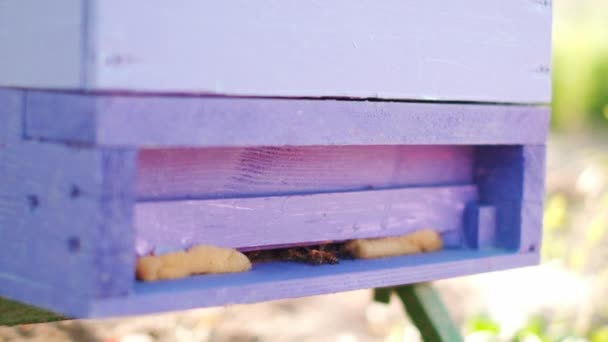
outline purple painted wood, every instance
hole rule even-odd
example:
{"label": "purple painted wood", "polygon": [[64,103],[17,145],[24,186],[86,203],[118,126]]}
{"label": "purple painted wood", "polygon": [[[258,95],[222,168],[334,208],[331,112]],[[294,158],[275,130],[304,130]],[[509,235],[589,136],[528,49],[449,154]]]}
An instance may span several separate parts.
{"label": "purple painted wood", "polygon": [[[0,239],[0,273],[8,274],[20,281],[37,282],[46,287],[71,291],[78,294],[96,296],[123,294],[129,292],[134,264],[133,245],[134,237],[131,225],[133,194],[128,184],[132,184],[135,171],[135,155],[133,151],[80,148],[52,144],[22,141],[9,144],[2,150],[2,163],[0,167]],[[0,295],[4,295],[4,288],[0,288]]]}
{"label": "purple painted wood", "polygon": [[181,149],[145,149],[139,151],[136,193],[139,200],[237,197],[324,192],[381,189],[410,186],[472,184],[473,148],[468,146],[401,146],[344,146],[282,147]]}
{"label": "purple painted wood", "polygon": [[530,106],[513,106],[354,101],[203,97],[94,95],[46,92],[33,92],[28,95],[26,119],[26,133],[28,137],[111,146],[165,147],[274,146],[351,145],[412,145],[543,144],[546,138],[549,115],[549,108]]}
{"label": "purple painted wood", "polygon": [[526,145],[522,146],[522,154],[524,163],[523,184],[523,198],[524,200],[543,204],[545,197],[545,186],[546,164],[546,147],[543,143],[542,145]]}
{"label": "purple painted wood", "polygon": [[498,246],[523,251],[538,251],[541,240],[544,192],[545,158],[545,145],[525,145],[523,146],[490,146],[478,147],[476,154],[475,183],[479,185],[480,201],[497,207],[496,216],[497,229],[496,234]]}
{"label": "purple painted wood", "polygon": [[479,182],[492,189],[494,199],[515,200],[525,199],[541,203],[544,199],[545,154],[546,149],[544,145],[502,146],[484,147],[478,148],[477,156],[478,164],[475,172]]}
{"label": "purple painted wood", "polygon": [[[22,91],[0,90],[0,153],[0,295],[78,316],[109,316],[249,302],[422,281],[538,263],[541,233],[547,109],[536,107],[373,102],[89,95],[30,92],[25,98]],[[478,250],[448,249],[435,254],[364,261],[358,260],[320,268],[294,264],[257,265],[251,273],[193,278],[145,285],[133,281],[135,253],[183,248],[196,242],[245,247],[398,234],[424,226],[441,229],[449,247],[461,246],[464,228],[477,240],[477,246],[496,247]],[[466,222],[463,213],[465,206],[476,206],[475,220]],[[103,146],[67,145],[57,142],[99,143]],[[163,147],[158,149],[145,148],[137,154],[128,146]],[[46,139],[55,141],[22,141],[25,128],[30,139]],[[496,227],[494,244],[490,242],[493,223]],[[177,146],[214,147],[191,149]],[[24,127],[24,103],[28,114]]]}
{"label": "purple painted wood", "polygon": [[136,154],[134,150],[126,149],[100,149],[101,154],[99,171],[102,181],[101,186],[103,191],[99,201],[96,215],[99,238],[95,243],[96,247],[96,256],[94,266],[96,270],[97,297],[123,295],[129,291],[132,284],[133,271],[135,267],[135,257],[133,252],[135,241],[135,235],[133,227],[135,192],[136,160]]}
{"label": "purple painted wood", "polygon": [[540,254],[540,250],[542,242],[542,231],[544,207],[544,202],[536,202],[524,200],[521,207],[521,218],[520,225],[521,223],[520,251],[535,252]]}
{"label": "purple painted wood", "polygon": [[494,248],[496,245],[496,208],[488,205],[480,205],[476,203],[468,206],[465,211],[464,237],[465,235],[466,246],[479,249],[490,248]]}
{"label": "purple painted wood", "polygon": [[198,276],[175,281],[136,284],[133,293],[126,297],[102,299],[93,301],[89,317],[102,317],[138,314],[242,303],[250,303],[270,300],[346,291],[365,288],[380,287],[414,283],[536,264],[539,260],[538,253],[507,253],[497,250],[474,251],[460,250],[445,250],[437,253],[371,260],[342,261],[339,265],[318,267],[293,263],[279,263],[254,265],[252,271],[239,274]]}
{"label": "purple painted wood", "polygon": [[[398,235],[424,228],[433,228],[440,232],[462,231],[464,207],[477,199],[477,189],[473,186],[448,187],[408,188],[393,190],[335,193],[308,195],[190,201],[140,202],[135,205],[136,250],[141,255],[156,249],[162,251],[183,249],[193,244],[209,244],[237,248],[349,239]],[[460,241],[446,241],[447,245],[457,245]]]}
{"label": "purple painted wood", "polygon": [[23,121],[22,117],[24,98],[23,91],[0,88],[0,164],[1,162],[2,148],[6,143],[20,139],[23,135]]}

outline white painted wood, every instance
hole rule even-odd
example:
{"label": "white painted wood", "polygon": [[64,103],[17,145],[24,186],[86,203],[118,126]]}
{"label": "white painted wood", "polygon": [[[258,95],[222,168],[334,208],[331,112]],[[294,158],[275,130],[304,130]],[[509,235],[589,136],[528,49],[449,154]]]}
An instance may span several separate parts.
{"label": "white painted wood", "polygon": [[84,0],[0,0],[0,86],[15,87],[60,88],[83,88],[82,66],[84,62],[82,58],[83,31],[85,27],[83,24]]}
{"label": "white painted wood", "polygon": [[[3,36],[2,50],[11,49],[9,62],[0,61],[0,70],[10,70],[9,74],[0,73],[0,85],[16,85],[52,88],[163,93],[184,93],[287,97],[332,97],[541,103],[550,102],[551,3],[546,1],[465,0],[448,2],[440,0],[417,1],[389,0],[385,1],[365,0],[354,2],[347,0],[312,1],[286,0],[61,0],[50,2],[63,4],[57,7],[33,0],[5,0],[2,17],[10,18],[1,27],[16,33]],[[87,22],[79,31],[79,20]]]}
{"label": "white painted wood", "polygon": [[524,102],[549,102],[550,80],[548,69],[550,58],[550,29],[551,9],[537,1],[472,0],[446,2],[441,0],[421,1],[361,1],[339,0],[323,1],[273,0],[250,1],[244,0],[210,1],[188,0],[176,1],[160,0],[105,0],[96,2],[95,15],[98,19],[97,74],[93,88],[172,92],[191,92],[275,96],[329,96]]}

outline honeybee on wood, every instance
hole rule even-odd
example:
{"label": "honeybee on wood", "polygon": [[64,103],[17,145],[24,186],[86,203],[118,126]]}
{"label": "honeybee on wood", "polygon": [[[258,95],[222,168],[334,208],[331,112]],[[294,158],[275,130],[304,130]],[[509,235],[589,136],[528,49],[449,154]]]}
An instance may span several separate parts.
{"label": "honeybee on wood", "polygon": [[314,265],[331,264],[335,264],[339,263],[338,257],[332,253],[324,250],[323,245],[322,245],[317,248],[307,248],[307,262]]}
{"label": "honeybee on wood", "polygon": [[288,261],[306,263],[313,265],[334,264],[339,263],[338,252],[341,248],[333,246],[330,244],[323,244],[321,245],[298,247],[293,247],[269,250],[264,250],[248,252],[245,253],[249,258],[253,262],[284,261]]}
{"label": "honeybee on wood", "polygon": [[288,261],[306,263],[313,265],[336,264],[342,259],[369,259],[420,253],[437,251],[443,247],[443,242],[439,233],[432,229],[424,229],[404,235],[381,238],[371,238],[350,240],[345,242],[329,242],[317,245],[292,247],[277,249],[246,252],[247,257],[253,262],[282,261]]}

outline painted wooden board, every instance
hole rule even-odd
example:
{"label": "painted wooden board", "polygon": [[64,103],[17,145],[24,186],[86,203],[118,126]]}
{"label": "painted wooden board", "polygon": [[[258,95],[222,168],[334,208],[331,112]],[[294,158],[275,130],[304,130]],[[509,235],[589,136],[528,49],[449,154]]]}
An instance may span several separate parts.
{"label": "painted wooden board", "polygon": [[22,115],[24,111],[24,91],[5,89],[0,89],[0,164],[2,154],[1,149],[10,142],[14,142],[22,139],[24,134],[23,119]]}
{"label": "painted wooden board", "polygon": [[469,146],[427,146],[394,145],[390,146],[339,146],[219,148],[190,148],[144,149],[139,151],[138,156],[136,184],[136,193],[138,200],[198,199],[262,196],[379,189],[413,186],[471,184],[473,177],[473,158],[474,148]]}
{"label": "painted wooden board", "polygon": [[2,0],[0,4],[0,86],[17,87],[56,88],[81,88],[85,83],[85,72],[84,68],[87,63],[85,56],[84,42],[86,37],[85,28],[85,9],[87,0],[57,0],[49,1],[27,0]]}
{"label": "painted wooden board", "polygon": [[527,103],[548,103],[550,99],[551,1],[467,0],[447,3],[440,0],[418,1],[360,1],[355,4],[347,0],[316,1],[276,0],[251,1],[243,0],[216,1],[182,0],[178,7],[171,0],[59,0],[49,4],[40,4],[34,0],[7,0],[1,8],[0,45],[8,58],[0,61],[0,86],[111,91],[212,94],[277,97],[336,97]]}
{"label": "painted wooden board", "polygon": [[38,284],[44,288],[61,289],[85,296],[100,296],[124,294],[130,289],[134,264],[133,247],[134,235],[131,228],[133,193],[131,189],[135,172],[135,154],[129,150],[108,150],[73,147],[56,144],[23,141],[7,144],[0,152],[0,240],[0,276],[17,288],[11,289],[10,285],[0,286],[0,295],[22,300],[19,296],[15,297],[10,293],[19,294],[24,283]]}
{"label": "painted wooden board", "polygon": [[368,191],[304,195],[191,201],[138,202],[135,206],[136,251],[142,255],[155,250],[159,252],[183,249],[195,244],[207,244],[237,248],[267,246],[360,238],[395,236],[425,228],[432,228],[441,233],[455,232],[453,241],[446,241],[446,245],[459,246],[466,205],[477,200],[477,190],[474,185],[447,187],[424,187],[374,191]]}
{"label": "painted wooden board", "polygon": [[[464,241],[466,246],[477,249],[492,248],[497,245],[496,232],[496,207],[489,205],[475,203],[468,206],[465,211],[464,232]],[[515,232],[511,235],[517,235]],[[511,230],[515,230],[512,226]]]}
{"label": "painted wooden board", "polygon": [[[538,251],[542,238],[542,232],[543,206],[545,190],[545,159],[546,149],[545,145],[527,145],[523,146],[492,146],[478,147],[476,153],[475,182],[479,187],[480,200],[484,203],[496,206],[496,243],[500,247],[525,251]],[[520,227],[514,235],[513,227]]]}
{"label": "painted wooden board", "polygon": [[499,250],[476,251],[468,250],[446,250],[436,253],[371,260],[342,261],[340,264],[321,267],[294,263],[276,263],[255,265],[252,271],[238,274],[197,276],[181,280],[150,283],[137,283],[129,296],[96,300],[90,305],[89,317],[102,317],[139,314],[232,304],[250,303],[287,298],[291,298],[367,288],[380,287],[408,284],[537,264],[540,256],[536,253],[509,253]]}
{"label": "painted wooden board", "polygon": [[[541,234],[545,149],[548,109],[540,107],[350,101],[257,99],[91,95],[5,90],[0,91],[0,247],[0,295],[79,317],[102,317],[287,298],[379,286],[391,286],[538,263]],[[495,242],[484,243],[481,249],[448,249],[435,254],[365,261],[345,261],[337,266],[319,267],[280,263],[256,266],[251,273],[196,277],[176,281],[144,284],[133,281],[135,253],[159,246],[161,250],[184,247],[199,241],[246,241],[249,246],[263,238],[277,236],[300,240],[321,237],[325,240],[380,231],[367,227],[381,227],[382,236],[428,219],[447,229],[443,233],[450,247],[461,241],[467,203],[476,202],[493,214],[476,215],[471,233],[478,238],[494,232]],[[339,159],[347,166],[361,165],[379,172],[349,171],[335,186],[354,191],[321,194],[313,182],[282,182],[280,174],[300,176],[331,187],[334,171],[317,177],[292,168],[299,163],[310,163],[317,171]],[[187,181],[203,175],[204,164],[224,172],[242,167],[246,180],[237,181],[235,187],[210,191],[211,180],[195,183],[197,200],[187,201]],[[149,193],[135,201],[141,186],[134,177],[143,175],[148,188],[153,186],[155,169],[171,185],[160,194]],[[265,192],[275,186],[262,181],[268,177],[281,182],[280,191],[315,192],[288,196]],[[411,180],[437,182],[431,186],[391,189]],[[188,161],[183,170],[171,170],[172,158]],[[266,230],[246,230],[243,221],[255,227],[262,221]],[[369,180],[371,187],[348,189],[362,180]],[[229,226],[232,237],[218,228],[217,222]],[[410,209],[419,216],[409,218],[402,209]],[[255,178],[263,170],[273,171],[260,180]],[[274,169],[277,159],[287,169]],[[145,147],[138,158],[134,147]],[[462,178],[467,185],[451,184]],[[171,230],[151,224],[161,222]],[[249,192],[239,197],[238,188]],[[448,163],[454,168],[440,172]],[[397,160],[393,173],[388,166]]]}
{"label": "painted wooden board", "polygon": [[406,145],[543,144],[546,139],[550,108],[533,106],[508,106],[490,105],[320,100],[272,99],[166,96],[126,96],[39,92],[29,92],[27,96],[26,133],[27,137],[110,146],[168,147],[217,147],[343,145]]}

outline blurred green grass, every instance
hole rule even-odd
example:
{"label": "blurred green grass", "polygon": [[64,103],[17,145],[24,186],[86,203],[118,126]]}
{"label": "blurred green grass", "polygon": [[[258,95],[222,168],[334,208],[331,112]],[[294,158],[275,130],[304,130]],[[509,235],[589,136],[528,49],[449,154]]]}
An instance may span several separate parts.
{"label": "blurred green grass", "polygon": [[583,132],[589,130],[606,133],[608,129],[608,1],[602,0],[561,0],[555,2],[553,33],[553,99],[552,130],[559,132]]}

